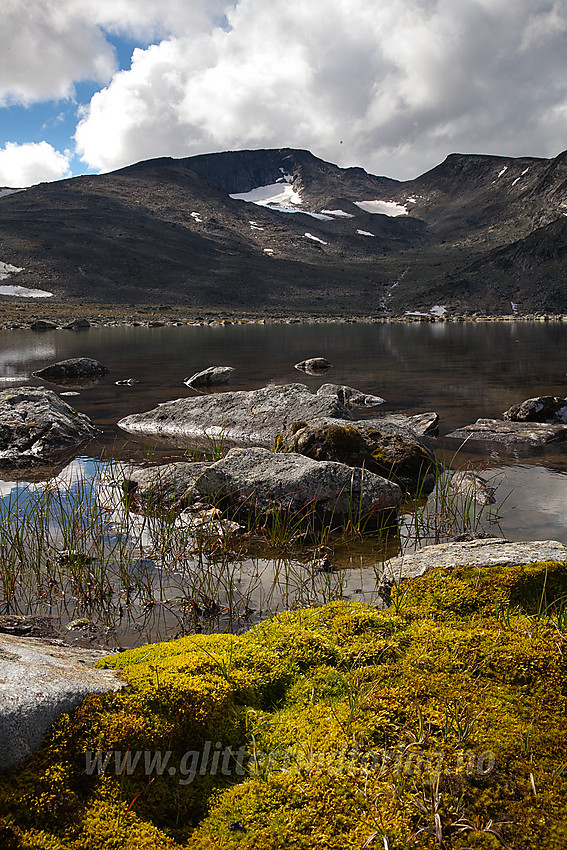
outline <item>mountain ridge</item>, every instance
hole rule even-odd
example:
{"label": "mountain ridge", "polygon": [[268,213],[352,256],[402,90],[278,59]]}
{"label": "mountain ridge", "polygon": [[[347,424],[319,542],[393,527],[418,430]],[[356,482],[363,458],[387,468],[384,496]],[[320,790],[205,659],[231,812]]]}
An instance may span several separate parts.
{"label": "mountain ridge", "polygon": [[96,303],[167,303],[232,310],[401,315],[408,311],[428,312],[442,305],[448,313],[567,312],[567,151],[552,159],[455,153],[421,176],[407,182],[370,174],[360,167],[341,168],[301,149],[282,148],[211,153],[179,159],[165,157],[139,162],[106,174],[84,175],[0,196],[0,261],[24,270],[1,282],[51,291],[55,298]]}

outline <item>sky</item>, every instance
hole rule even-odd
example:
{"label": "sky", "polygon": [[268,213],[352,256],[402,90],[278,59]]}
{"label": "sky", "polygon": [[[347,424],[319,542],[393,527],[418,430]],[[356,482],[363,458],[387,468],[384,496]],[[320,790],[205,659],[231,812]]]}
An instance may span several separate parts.
{"label": "sky", "polygon": [[138,161],[161,156],[183,157],[222,150],[292,147],[309,149],[317,156],[342,166],[361,166],[369,172],[405,180],[429,170],[453,152],[552,157],[567,148],[567,0],[214,0],[3,0],[0,9],[0,187],[22,187],[86,173],[107,172]]}

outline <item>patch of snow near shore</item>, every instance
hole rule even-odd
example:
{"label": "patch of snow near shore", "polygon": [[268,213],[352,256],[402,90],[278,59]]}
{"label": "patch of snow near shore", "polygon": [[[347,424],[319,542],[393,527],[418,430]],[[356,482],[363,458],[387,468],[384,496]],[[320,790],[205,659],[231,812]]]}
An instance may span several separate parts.
{"label": "patch of snow near shore", "polygon": [[0,295],[10,295],[19,297],[34,298],[39,298],[52,297],[54,293],[38,289],[30,289],[26,287],[13,285],[0,285]]}
{"label": "patch of snow near shore", "polygon": [[373,237],[376,235],[372,233],[364,230],[358,229],[356,230],[357,234],[368,237]]}
{"label": "patch of snow near shore", "polygon": [[329,216],[338,217],[353,218],[353,215],[344,211],[340,209],[332,210],[324,209],[320,212]]}
{"label": "patch of snow near shore", "polygon": [[392,201],[372,200],[367,201],[362,201],[354,202],[356,206],[369,213],[386,215],[392,217],[396,217],[408,214],[407,207]]}
{"label": "patch of snow near shore", "polygon": [[430,309],[430,313],[436,316],[443,316],[446,314],[447,310],[448,309],[444,306],[440,305],[435,305]]}
{"label": "patch of snow near shore", "polygon": [[328,243],[318,237],[307,232],[304,235],[304,237],[325,245],[329,244]]}

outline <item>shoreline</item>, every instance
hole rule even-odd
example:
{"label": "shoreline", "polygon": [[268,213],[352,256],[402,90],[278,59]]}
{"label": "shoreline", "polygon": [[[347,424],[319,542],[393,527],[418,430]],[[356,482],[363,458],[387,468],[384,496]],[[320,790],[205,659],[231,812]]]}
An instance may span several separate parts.
{"label": "shoreline", "polygon": [[528,314],[490,315],[471,313],[438,315],[416,314],[389,315],[382,313],[355,313],[339,316],[332,313],[317,313],[301,314],[270,310],[265,311],[257,310],[201,310],[180,305],[155,305],[135,304],[121,305],[90,303],[46,303],[42,300],[41,305],[1,300],[0,305],[0,330],[28,330],[35,322],[43,320],[62,328],[75,320],[86,320],[92,327],[134,326],[151,327],[192,325],[197,326],[243,324],[318,324],[333,323],[348,324],[429,323],[433,324],[462,322],[489,323],[538,322],[567,322],[567,314],[556,314],[537,312]]}

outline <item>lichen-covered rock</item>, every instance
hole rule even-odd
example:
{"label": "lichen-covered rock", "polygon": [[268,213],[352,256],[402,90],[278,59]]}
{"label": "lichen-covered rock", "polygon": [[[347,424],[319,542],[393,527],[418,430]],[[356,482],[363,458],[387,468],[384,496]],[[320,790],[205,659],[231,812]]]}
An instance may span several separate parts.
{"label": "lichen-covered rock", "polygon": [[36,465],[52,461],[62,454],[76,448],[94,437],[97,431],[88,416],[76,411],[51,390],[37,387],[19,387],[0,392],[0,466],[6,467]]}
{"label": "lichen-covered rock", "polygon": [[384,575],[395,580],[422,575],[432,569],[440,567],[447,569],[468,566],[474,567],[507,566],[527,564],[537,561],[546,561],[550,560],[567,564],[567,546],[557,541],[513,542],[503,538],[481,538],[463,542],[455,542],[426,546],[416,552],[388,560],[384,565]]}
{"label": "lichen-covered rock", "polygon": [[245,517],[279,510],[299,519],[303,515],[307,518],[315,515],[340,524],[348,520],[379,520],[381,512],[395,510],[403,497],[400,488],[395,484],[374,473],[337,462],[323,461],[319,462],[298,454],[275,454],[263,448],[238,448],[230,451],[224,458],[209,466],[195,482],[195,492],[209,499],[223,500],[236,515]]}
{"label": "lichen-covered rock", "polygon": [[551,424],[536,422],[520,422],[503,420],[481,419],[470,425],[461,427],[447,434],[449,438],[496,442],[506,445],[542,446],[548,443],[566,440],[567,430],[567,425]]}
{"label": "lichen-covered rock", "polygon": [[556,423],[567,423],[567,398],[544,396],[542,397],[534,397],[513,405],[503,413],[503,418],[510,421],[525,422]]}
{"label": "lichen-covered rock", "polygon": [[229,366],[213,366],[194,374],[190,377],[185,379],[183,383],[188,386],[194,388],[199,388],[216,386],[229,384],[234,368]]}
{"label": "lichen-covered rock", "polygon": [[99,379],[111,371],[97,360],[85,357],[80,358],[72,358],[52,364],[33,373],[34,377],[38,377],[53,383],[66,385],[71,383],[80,384],[81,381],[91,381]]}
{"label": "lichen-covered rock", "polygon": [[221,438],[233,443],[266,446],[271,446],[277,434],[283,431],[293,422],[323,416],[332,416],[345,419],[351,419],[350,411],[338,399],[336,395],[314,395],[305,384],[298,383],[268,386],[257,390],[216,393],[211,395],[178,399],[161,405],[150,411],[130,415],[120,420],[117,425],[127,432],[176,440],[205,440],[213,438]]}
{"label": "lichen-covered rock", "polygon": [[335,419],[317,419],[306,423],[297,422],[292,428],[293,433],[284,436],[277,445],[280,450],[297,452],[319,461],[335,461],[355,467],[361,467],[396,482],[406,490],[414,493],[418,491],[429,493],[434,487],[439,466],[431,449],[408,429],[404,434],[398,432],[403,429],[376,420],[347,422]]}
{"label": "lichen-covered rock", "polygon": [[119,689],[124,684],[112,674],[94,669],[94,663],[102,657],[103,653],[76,647],[64,646],[40,639],[2,634],[0,638],[0,680],[2,684],[0,695],[0,771],[21,761],[40,746],[48,730],[61,715],[77,707],[88,694]]}

